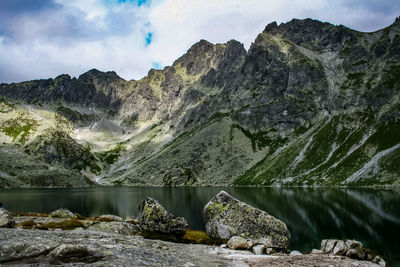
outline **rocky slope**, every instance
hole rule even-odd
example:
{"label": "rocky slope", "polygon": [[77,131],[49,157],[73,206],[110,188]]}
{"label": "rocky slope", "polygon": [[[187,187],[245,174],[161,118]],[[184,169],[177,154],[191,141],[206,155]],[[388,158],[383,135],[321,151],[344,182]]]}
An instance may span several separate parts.
{"label": "rocky slope", "polygon": [[91,70],[77,78],[61,75],[54,79],[0,85],[0,149],[5,152],[0,155],[0,187],[35,186],[80,186],[92,183],[118,185],[296,185],[300,186],[325,185],[363,186],[378,185],[400,185],[398,162],[400,158],[400,81],[400,19],[387,28],[371,33],[361,33],[348,28],[310,19],[294,20],[280,25],[271,22],[258,36],[247,52],[236,40],[215,45],[203,40],[192,46],[187,53],[162,70],[150,70],[147,76],[140,80],[125,81],[114,72]]}

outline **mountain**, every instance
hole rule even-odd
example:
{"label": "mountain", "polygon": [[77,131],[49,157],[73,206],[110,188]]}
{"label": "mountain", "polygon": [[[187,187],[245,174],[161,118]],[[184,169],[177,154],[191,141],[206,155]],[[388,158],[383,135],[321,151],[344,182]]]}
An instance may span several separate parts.
{"label": "mountain", "polygon": [[182,185],[367,186],[400,186],[400,18],[388,27],[372,33],[364,33],[311,19],[294,19],[286,24],[271,23],[260,33],[247,52],[241,43],[232,40],[224,44],[212,44],[204,40],[199,41],[170,66],[160,70],[151,69],[144,79],[126,81],[113,72],[103,72],[93,69],[76,78],[64,74],[52,79],[0,85],[0,187],[82,186],[91,184],[175,186]]}

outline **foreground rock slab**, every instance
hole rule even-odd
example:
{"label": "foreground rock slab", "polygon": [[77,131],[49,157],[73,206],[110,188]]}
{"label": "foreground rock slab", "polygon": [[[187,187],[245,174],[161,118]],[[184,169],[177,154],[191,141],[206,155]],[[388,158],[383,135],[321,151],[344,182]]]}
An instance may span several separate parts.
{"label": "foreground rock slab", "polygon": [[142,202],[139,206],[138,222],[140,226],[143,231],[154,232],[166,234],[173,234],[179,236],[183,236],[185,233],[188,226],[187,222],[184,218],[176,217],[170,213],[159,203],[154,199],[147,197]]}
{"label": "foreground rock slab", "polygon": [[285,223],[264,211],[258,209],[236,199],[224,191],[222,191],[210,200],[204,208],[203,215],[206,225],[206,233],[213,238],[228,239],[234,236],[244,236],[247,240],[252,240],[254,244],[262,244],[268,247],[283,249],[287,249],[289,244],[290,234],[288,229]]}
{"label": "foreground rock slab", "polygon": [[312,254],[293,257],[285,256],[254,255],[251,251],[239,251],[204,245],[194,245],[173,243],[157,240],[149,240],[139,236],[130,236],[81,230],[67,231],[54,231],[32,230],[0,228],[0,265],[17,264],[30,264],[44,266],[55,264],[80,266],[91,264],[97,266],[222,266],[315,266],[352,267],[356,266],[363,267],[375,267],[380,266],[371,262],[354,260],[347,257],[328,254]]}

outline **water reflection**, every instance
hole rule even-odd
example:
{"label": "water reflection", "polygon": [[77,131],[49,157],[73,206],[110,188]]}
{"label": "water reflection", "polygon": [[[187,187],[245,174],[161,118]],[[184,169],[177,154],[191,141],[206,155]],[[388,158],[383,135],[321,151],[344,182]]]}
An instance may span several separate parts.
{"label": "water reflection", "polygon": [[14,212],[30,211],[41,212],[50,212],[61,207],[67,208],[86,216],[95,216],[103,214],[114,214],[124,217],[138,215],[137,206],[142,199],[149,196],[158,200],[169,210],[175,214],[186,218],[191,228],[196,229],[204,229],[202,209],[209,199],[220,191],[224,190],[241,200],[266,211],[286,222],[292,234],[291,243],[291,248],[306,251],[319,247],[319,242],[325,238],[348,238],[360,240],[367,246],[381,254],[392,262],[399,262],[400,236],[400,199],[399,190],[308,188],[251,188],[241,187],[229,188],[221,187],[145,188],[113,188],[101,187],[99,188],[62,189],[24,189],[0,191],[0,201],[5,204],[7,209]]}

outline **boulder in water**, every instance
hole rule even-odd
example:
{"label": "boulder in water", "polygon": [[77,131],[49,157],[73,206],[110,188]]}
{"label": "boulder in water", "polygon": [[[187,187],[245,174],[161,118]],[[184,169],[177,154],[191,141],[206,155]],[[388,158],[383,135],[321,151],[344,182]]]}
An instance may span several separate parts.
{"label": "boulder in water", "polygon": [[165,234],[173,234],[177,236],[183,236],[185,233],[188,226],[187,222],[184,218],[176,217],[170,213],[160,204],[154,199],[147,197],[142,202],[139,206],[139,210],[138,221],[139,225],[143,231],[160,233]]}
{"label": "boulder in water", "polygon": [[231,237],[240,235],[256,244],[262,244],[268,247],[280,249],[287,249],[289,244],[290,234],[286,224],[280,220],[272,216],[266,212],[253,207],[234,198],[224,191],[222,191],[210,200],[204,208],[203,215],[206,225],[206,232],[210,237],[224,239],[230,239]]}

